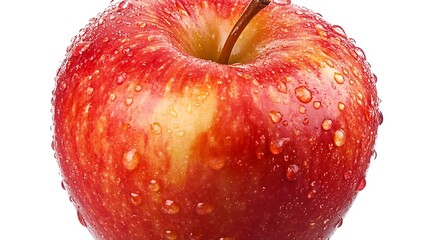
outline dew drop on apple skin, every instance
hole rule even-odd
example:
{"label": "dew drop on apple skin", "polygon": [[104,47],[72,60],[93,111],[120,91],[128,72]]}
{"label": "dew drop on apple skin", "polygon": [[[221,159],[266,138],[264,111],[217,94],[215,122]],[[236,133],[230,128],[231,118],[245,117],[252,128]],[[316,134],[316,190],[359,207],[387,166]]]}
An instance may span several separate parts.
{"label": "dew drop on apple skin", "polygon": [[342,27],[337,25],[333,25],[332,28],[334,31],[336,33],[342,37],[346,38],[347,37],[346,33]]}
{"label": "dew drop on apple skin", "polygon": [[133,98],[129,97],[130,98],[126,98],[125,101],[125,105],[127,106],[131,106],[132,105],[134,101]]}
{"label": "dew drop on apple skin", "polygon": [[82,226],[87,227],[87,224],[82,215],[80,211],[77,211],[77,215],[78,219]]}
{"label": "dew drop on apple skin", "polygon": [[334,132],[334,136],[333,138],[334,144],[338,147],[340,147],[344,145],[346,141],[346,132],[345,134],[344,130],[340,129]]}
{"label": "dew drop on apple skin", "polygon": [[271,140],[269,148],[271,153],[275,155],[277,155],[281,153],[284,149],[290,142],[290,138],[282,137],[284,138],[279,138]]}
{"label": "dew drop on apple skin", "polygon": [[321,102],[319,101],[314,101],[313,103],[313,107],[317,110],[319,110],[321,107]]}
{"label": "dew drop on apple skin", "polygon": [[287,93],[287,86],[285,82],[280,80],[277,82],[277,90],[282,93]]}
{"label": "dew drop on apple skin", "polygon": [[345,104],[341,102],[339,102],[338,104],[338,108],[341,112],[342,111],[345,109]]}
{"label": "dew drop on apple skin", "polygon": [[359,182],[357,186],[357,191],[362,191],[366,186],[366,179],[364,178],[362,178]]}
{"label": "dew drop on apple skin", "polygon": [[308,88],[304,86],[300,86],[295,89],[295,95],[300,102],[305,103],[309,103],[312,99],[312,94]]}
{"label": "dew drop on apple skin", "polygon": [[131,193],[131,203],[136,206],[142,205],[141,204],[143,199],[142,198],[139,194],[135,193]]}
{"label": "dew drop on apple skin", "polygon": [[178,237],[176,233],[170,230],[166,230],[164,234],[164,235],[163,239],[166,240],[174,240],[178,239]]}
{"label": "dew drop on apple skin", "polygon": [[148,189],[152,192],[158,192],[160,189],[160,184],[155,180],[153,179],[149,181],[149,184]]}
{"label": "dew drop on apple skin", "polygon": [[175,202],[171,200],[167,200],[164,202],[163,211],[163,212],[169,215],[174,215],[179,213],[180,209],[179,205]]}
{"label": "dew drop on apple skin", "polygon": [[225,160],[226,162],[225,158],[221,157],[214,157],[216,158],[211,158],[208,162],[209,167],[214,170],[218,171],[222,169],[225,165]]}
{"label": "dew drop on apple skin", "polygon": [[307,198],[309,199],[313,199],[314,198],[316,194],[316,190],[313,189],[311,190],[307,193]]}
{"label": "dew drop on apple skin", "polygon": [[291,4],[291,0],[273,0],[273,3],[281,5],[287,5]]}
{"label": "dew drop on apple skin", "polygon": [[334,77],[335,81],[339,84],[343,84],[345,81],[344,76],[340,73],[336,72],[335,74],[334,72]]}
{"label": "dew drop on apple skin", "polygon": [[142,88],[140,85],[136,85],[135,87],[135,91],[138,92],[139,92],[143,89]]}
{"label": "dew drop on apple skin", "polygon": [[131,171],[137,168],[141,160],[141,157],[139,153],[136,149],[133,149],[124,154],[123,163],[125,169]]}
{"label": "dew drop on apple skin", "polygon": [[127,74],[122,72],[123,73],[118,74],[116,78],[116,83],[119,85],[123,84],[125,81],[127,77]]}
{"label": "dew drop on apple skin", "polygon": [[316,24],[315,27],[316,30],[319,35],[319,36],[323,37],[327,37],[327,34],[325,29],[323,25],[320,24]]}
{"label": "dew drop on apple skin", "polygon": [[269,113],[270,118],[273,123],[279,123],[282,119],[283,115],[280,112],[276,111],[272,110],[274,111],[270,111],[270,115]]}
{"label": "dew drop on apple skin", "polygon": [[343,224],[343,218],[341,218],[337,221],[336,225],[336,228],[340,228]]}
{"label": "dew drop on apple skin", "polygon": [[61,186],[63,190],[66,190],[66,184],[64,180],[61,181]]}
{"label": "dew drop on apple skin", "polygon": [[67,86],[66,82],[62,82],[59,86],[60,90],[62,91],[66,90]]}
{"label": "dew drop on apple skin", "polygon": [[384,121],[384,117],[382,112],[380,110],[379,112],[379,125],[382,125],[383,121]]}
{"label": "dew drop on apple skin", "polygon": [[346,170],[343,175],[344,179],[346,180],[350,179],[352,175],[352,171],[350,170]]}
{"label": "dew drop on apple skin", "polygon": [[155,134],[153,135],[158,135],[162,133],[162,128],[160,124],[161,123],[156,122],[154,124],[153,122],[150,126],[150,129],[151,133]]}
{"label": "dew drop on apple skin", "polygon": [[209,203],[203,202],[199,202],[201,203],[198,203],[195,209],[196,213],[200,215],[208,215],[212,213],[214,209],[213,205],[212,205]]}
{"label": "dew drop on apple skin", "polygon": [[235,238],[229,237],[223,237],[218,240],[237,240]]}
{"label": "dew drop on apple skin", "polygon": [[365,60],[366,60],[366,56],[364,52],[361,48],[357,47],[355,47],[354,51],[355,53],[360,59]]}
{"label": "dew drop on apple skin", "polygon": [[321,126],[323,130],[325,130],[326,131],[331,129],[332,125],[332,123],[333,123],[331,119],[324,119]]}
{"label": "dew drop on apple skin", "polygon": [[286,172],[286,176],[289,181],[295,181],[297,179],[299,168],[296,164],[292,164],[288,166]]}
{"label": "dew drop on apple skin", "polygon": [[94,92],[94,89],[92,87],[88,87],[86,91],[87,94],[90,95]]}
{"label": "dew drop on apple skin", "polygon": [[117,94],[114,93],[110,94],[109,98],[111,102],[114,102],[116,99],[116,95]]}

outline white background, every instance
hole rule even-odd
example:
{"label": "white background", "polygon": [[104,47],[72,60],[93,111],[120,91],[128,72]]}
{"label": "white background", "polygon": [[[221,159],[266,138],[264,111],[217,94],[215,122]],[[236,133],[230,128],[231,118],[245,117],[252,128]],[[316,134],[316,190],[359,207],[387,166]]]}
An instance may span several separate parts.
{"label": "white background", "polygon": [[[294,0],[296,4],[303,5],[320,13],[331,23],[341,25],[365,52],[367,57],[379,79],[377,86],[382,102],[381,106],[385,120],[379,131],[377,146],[378,158],[373,161],[368,173],[367,186],[360,194],[345,219],[342,227],[338,229],[332,240],[429,239],[428,225],[429,221],[429,173],[429,129],[428,125],[429,101],[429,83],[428,16],[424,1],[382,1],[362,0],[358,1],[328,0],[321,1],[307,0]],[[51,117],[50,108],[51,92],[54,86],[54,77],[71,39],[87,21],[109,4],[110,0],[28,0],[16,1],[6,0],[0,4],[0,239],[20,239],[91,240],[89,233],[77,220],[76,213],[65,191],[61,190],[59,171],[51,147]]]}

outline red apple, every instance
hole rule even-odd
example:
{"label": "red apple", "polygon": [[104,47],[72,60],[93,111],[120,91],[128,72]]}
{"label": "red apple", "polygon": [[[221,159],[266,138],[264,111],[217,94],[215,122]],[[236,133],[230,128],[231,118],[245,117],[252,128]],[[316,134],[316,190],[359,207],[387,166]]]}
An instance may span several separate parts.
{"label": "red apple", "polygon": [[226,38],[248,4],[248,0],[202,1],[181,0],[161,1],[130,0],[112,3],[106,10],[91,21],[72,42],[57,76],[53,100],[54,139],[53,144],[64,181],[64,185],[77,209],[79,218],[95,239],[130,240],[178,239],[295,240],[328,239],[339,225],[359,191],[364,187],[366,172],[372,156],[378,127],[382,120],[375,84],[376,78],[372,73],[363,53],[346,35],[341,27],[329,24],[312,11],[295,5],[271,3],[254,17],[238,39],[226,64],[219,60]]}

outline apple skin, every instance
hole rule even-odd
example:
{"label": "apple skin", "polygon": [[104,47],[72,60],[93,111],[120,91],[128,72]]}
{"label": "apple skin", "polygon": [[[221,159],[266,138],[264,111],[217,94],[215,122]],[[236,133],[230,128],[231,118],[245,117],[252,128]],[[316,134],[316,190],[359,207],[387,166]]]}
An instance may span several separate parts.
{"label": "apple skin", "polygon": [[93,20],[74,38],[56,78],[56,86],[53,94],[54,148],[66,189],[78,212],[79,221],[89,229],[95,239],[129,240],[178,239],[243,239],[298,240],[328,239],[339,225],[360,190],[364,187],[366,172],[373,154],[378,127],[382,120],[375,84],[376,79],[361,49],[356,47],[340,27],[329,24],[311,10],[293,5],[270,4],[253,19],[237,43],[228,65],[215,63],[227,35],[247,4],[245,0],[207,1],[176,0],[172,1],[133,1],[115,2]]}

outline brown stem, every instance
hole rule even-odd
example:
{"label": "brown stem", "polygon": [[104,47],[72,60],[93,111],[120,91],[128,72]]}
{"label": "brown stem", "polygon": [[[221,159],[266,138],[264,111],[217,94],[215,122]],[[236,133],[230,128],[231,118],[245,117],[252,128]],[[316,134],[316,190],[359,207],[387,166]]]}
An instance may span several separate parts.
{"label": "brown stem", "polygon": [[219,58],[218,63],[223,64],[227,64],[228,62],[233,48],[240,35],[245,28],[248,24],[258,12],[268,5],[272,0],[251,0],[250,2],[231,31],[224,45]]}

